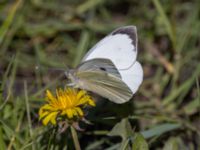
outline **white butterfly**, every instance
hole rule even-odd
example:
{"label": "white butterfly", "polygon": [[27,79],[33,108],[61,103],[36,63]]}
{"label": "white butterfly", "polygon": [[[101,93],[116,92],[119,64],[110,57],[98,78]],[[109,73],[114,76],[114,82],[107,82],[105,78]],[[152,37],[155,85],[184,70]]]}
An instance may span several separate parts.
{"label": "white butterfly", "polygon": [[76,87],[90,91],[96,93],[101,96],[106,98],[116,103],[123,103],[129,101],[133,95],[138,89],[143,79],[143,72],[142,68],[140,64],[136,59],[137,55],[137,41],[138,43],[137,35],[137,31],[135,26],[126,26],[117,29],[104,38],[99,42],[86,54],[82,60],[81,64],[74,69],[64,72]]}

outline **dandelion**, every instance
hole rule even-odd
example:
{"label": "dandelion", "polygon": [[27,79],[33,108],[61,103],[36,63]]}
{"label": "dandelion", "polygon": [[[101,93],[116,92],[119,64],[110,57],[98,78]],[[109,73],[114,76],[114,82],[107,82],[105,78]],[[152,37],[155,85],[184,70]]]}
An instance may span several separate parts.
{"label": "dandelion", "polygon": [[88,106],[95,106],[95,104],[92,98],[88,95],[86,91],[82,90],[79,90],[71,88],[67,88],[63,90],[61,89],[57,89],[56,92],[56,96],[54,96],[48,89],[46,92],[46,99],[48,103],[42,106],[39,111],[39,119],[43,121],[41,122],[45,125],[49,124],[50,123],[54,125],[58,124],[60,122],[58,121],[63,121],[68,120],[69,124],[71,121],[72,123],[83,118],[84,118],[85,112],[84,114],[83,108],[87,107]]}

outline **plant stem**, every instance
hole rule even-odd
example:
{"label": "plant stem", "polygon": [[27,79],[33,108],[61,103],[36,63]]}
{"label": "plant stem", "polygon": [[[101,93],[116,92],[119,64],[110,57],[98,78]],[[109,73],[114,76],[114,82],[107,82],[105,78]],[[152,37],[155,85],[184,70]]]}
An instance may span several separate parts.
{"label": "plant stem", "polygon": [[74,144],[76,150],[81,150],[80,143],[79,142],[77,133],[73,126],[70,126],[72,136]]}

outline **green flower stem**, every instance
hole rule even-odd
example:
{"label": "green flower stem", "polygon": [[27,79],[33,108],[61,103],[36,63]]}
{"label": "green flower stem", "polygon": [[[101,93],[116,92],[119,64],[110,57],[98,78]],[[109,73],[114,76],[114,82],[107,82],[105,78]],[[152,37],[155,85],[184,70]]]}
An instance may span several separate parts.
{"label": "green flower stem", "polygon": [[73,126],[70,126],[72,136],[74,143],[75,149],[77,150],[81,150],[80,143],[79,142],[77,133]]}

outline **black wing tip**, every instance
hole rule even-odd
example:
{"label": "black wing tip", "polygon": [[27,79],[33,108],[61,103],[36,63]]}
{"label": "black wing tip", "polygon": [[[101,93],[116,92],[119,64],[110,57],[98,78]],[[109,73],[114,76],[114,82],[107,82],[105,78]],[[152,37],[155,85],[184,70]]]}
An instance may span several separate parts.
{"label": "black wing tip", "polygon": [[117,32],[119,30],[130,30],[128,31],[136,33],[137,31],[137,27],[133,25],[128,25],[130,26],[123,26],[118,28],[113,31],[113,32]]}
{"label": "black wing tip", "polygon": [[132,40],[132,44],[136,47],[135,51],[137,48],[137,30],[136,26],[130,26],[132,25],[128,26],[121,27],[115,30],[111,33],[111,35],[122,34],[127,34],[130,38]]}

